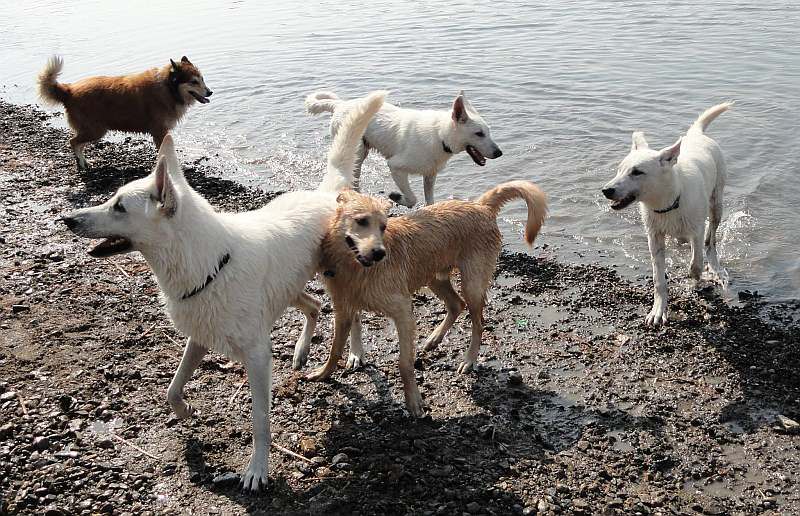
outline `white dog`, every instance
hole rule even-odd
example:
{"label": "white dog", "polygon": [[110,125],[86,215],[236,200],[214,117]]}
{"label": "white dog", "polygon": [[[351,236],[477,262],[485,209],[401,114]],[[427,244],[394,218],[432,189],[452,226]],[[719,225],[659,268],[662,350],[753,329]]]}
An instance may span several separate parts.
{"label": "white dog", "polygon": [[[304,292],[304,287],[318,270],[321,239],[337,206],[335,191],[306,191],[283,194],[259,210],[242,213],[218,213],[186,181],[182,173],[171,136],[167,135],[160,148],[156,167],[151,175],[123,186],[104,204],[71,212],[63,220],[72,231],[81,236],[105,239],[90,251],[91,256],[102,257],[135,251],[141,252],[153,270],[169,315],[177,329],[189,337],[181,363],[167,391],[168,402],[179,417],[189,417],[193,411],[183,398],[183,388],[210,348],[245,364],[252,395],[253,453],[242,480],[245,489],[255,490],[268,481],[269,417],[272,381],[270,330],[289,304],[305,313],[306,320],[296,350],[307,350],[316,325],[319,302]],[[370,119],[383,103],[384,92],[376,92],[353,106],[330,150],[328,168],[350,172],[354,164],[356,148]]]}
{"label": "white dog", "polygon": [[[686,135],[671,146],[658,151],[650,149],[641,131],[632,133],[632,149],[619,165],[616,177],[604,186],[601,193],[611,201],[611,209],[622,209],[639,200],[642,217],[647,231],[654,276],[654,304],[646,319],[646,325],[659,326],[666,323],[668,298],[665,265],[665,236],[670,235],[682,241],[690,242],[692,253],[689,276],[695,283],[699,280],[703,266],[703,244],[710,271],[723,283],[727,281],[727,273],[719,264],[716,247],[716,232],[722,216],[723,191],[726,180],[726,168],[721,149],[714,140],[705,135],[705,130],[713,120],[732,106],[732,101],[714,106],[702,113],[689,129]],[[705,230],[707,216],[710,222]]]}
{"label": "white dog", "polygon": [[[389,197],[394,201],[412,208],[418,200],[409,186],[408,174],[423,175],[425,203],[429,205],[434,203],[434,187],[437,175],[455,154],[466,151],[477,165],[484,166],[487,157],[493,159],[502,156],[502,151],[492,139],[489,126],[461,91],[454,101],[450,111],[404,109],[385,102],[368,127],[363,138],[363,144],[357,156],[354,172],[354,187],[358,188],[361,166],[370,149],[375,149],[386,159],[393,179],[401,193],[392,192]],[[305,105],[309,114],[332,112],[331,125],[331,134],[335,136],[341,125],[342,118],[354,101],[341,100],[336,94],[329,92],[316,92],[305,98]]]}

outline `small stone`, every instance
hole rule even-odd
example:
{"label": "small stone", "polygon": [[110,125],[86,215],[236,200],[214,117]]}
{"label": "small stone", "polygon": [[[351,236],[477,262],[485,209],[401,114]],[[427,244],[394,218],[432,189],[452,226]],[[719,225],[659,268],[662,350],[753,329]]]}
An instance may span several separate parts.
{"label": "small stone", "polygon": [[44,451],[49,449],[51,443],[47,437],[40,436],[33,439],[33,448],[39,451]]}
{"label": "small stone", "polygon": [[313,439],[308,438],[304,438],[300,440],[300,449],[302,454],[307,457],[311,457],[315,456],[317,452],[317,448],[316,443]]}
{"label": "small stone", "polygon": [[8,423],[0,427],[0,439],[4,439],[11,436],[15,427],[16,426],[12,423]]}
{"label": "small stone", "polygon": [[214,485],[231,485],[236,484],[240,481],[240,477],[237,473],[231,472],[227,472],[221,474],[214,477],[212,481]]}
{"label": "small stone", "polygon": [[509,386],[517,386],[523,384],[523,378],[520,372],[516,370],[513,370],[508,372],[508,379],[507,381]]}
{"label": "small stone", "polygon": [[13,313],[17,313],[30,310],[30,306],[26,305],[18,304],[13,304],[11,307]]}
{"label": "small stone", "polygon": [[316,476],[320,478],[329,478],[335,476],[335,474],[330,468],[323,466],[324,467],[319,467],[316,471]]}
{"label": "small stone", "polygon": [[481,512],[481,506],[479,503],[475,502],[470,502],[470,503],[466,505],[466,507],[467,511],[471,514],[477,514]]}
{"label": "small stone", "polygon": [[779,429],[787,433],[797,433],[800,429],[800,423],[786,416],[782,415],[778,415],[777,418],[778,426],[778,430]]}
{"label": "small stone", "polygon": [[10,392],[6,392],[1,395],[0,396],[0,401],[7,401],[15,398],[16,396],[16,392],[14,391],[8,391]]}
{"label": "small stone", "polygon": [[342,453],[338,453],[332,458],[331,463],[332,465],[336,465],[339,463],[346,462],[350,459],[349,458],[346,454]]}

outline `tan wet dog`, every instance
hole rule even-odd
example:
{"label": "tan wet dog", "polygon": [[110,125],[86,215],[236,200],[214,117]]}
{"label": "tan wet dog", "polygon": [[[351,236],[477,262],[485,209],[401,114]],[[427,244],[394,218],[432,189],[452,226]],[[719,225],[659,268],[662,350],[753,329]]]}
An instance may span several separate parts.
{"label": "tan wet dog", "polygon": [[91,77],[70,84],[58,83],[57,79],[63,67],[63,60],[58,57],[51,58],[38,77],[39,96],[47,103],[64,105],[68,122],[75,134],[69,143],[76,157],[79,169],[84,170],[89,166],[83,151],[87,144],[99,140],[110,130],[151,134],[157,149],[161,144],[162,140],[184,115],[188,107],[195,102],[208,103],[213,92],[207,88],[199,70],[184,56],[179,63],[172,61],[161,68],[154,68],[140,73],[122,76],[105,76]]}
{"label": "tan wet dog", "polygon": [[[325,380],[336,368],[352,325],[357,324],[359,311],[366,310],[382,313],[394,320],[399,340],[399,366],[407,408],[416,417],[423,415],[423,404],[414,376],[416,326],[412,306],[412,293],[427,285],[447,306],[446,318],[425,341],[424,350],[431,350],[437,346],[465,307],[469,310],[472,328],[470,345],[458,370],[462,373],[470,372],[478,357],[483,326],[482,314],[487,290],[493,277],[502,242],[496,218],[502,206],[513,199],[522,198],[529,208],[524,237],[527,243],[532,244],[546,216],[546,196],[539,187],[528,181],[511,181],[493,188],[474,201],[450,200],[427,206],[410,215],[388,218],[390,202],[346,189],[338,196],[339,208],[323,241],[322,264],[326,286],[335,307],[334,337],[329,357],[325,365],[309,375],[310,380]],[[453,288],[449,274],[455,269],[460,270],[462,299]],[[362,355],[359,339],[353,339],[351,354]]]}

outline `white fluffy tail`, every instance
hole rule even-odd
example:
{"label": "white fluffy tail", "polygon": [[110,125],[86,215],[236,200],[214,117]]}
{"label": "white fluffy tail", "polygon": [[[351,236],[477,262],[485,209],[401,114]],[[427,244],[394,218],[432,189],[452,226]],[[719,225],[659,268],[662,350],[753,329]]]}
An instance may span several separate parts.
{"label": "white fluffy tail", "polygon": [[703,112],[691,126],[690,130],[699,130],[700,132],[704,132],[713,120],[714,120],[720,115],[730,109],[734,105],[734,101],[730,101],[721,103],[710,108]]}
{"label": "white fluffy tail", "polygon": [[48,61],[45,67],[40,73],[38,77],[38,94],[42,101],[48,104],[62,104],[69,98],[70,94],[68,87],[57,82],[57,79],[63,68],[63,59],[58,56],[53,56]]}
{"label": "white fluffy tail", "polygon": [[333,112],[341,101],[341,99],[334,93],[326,91],[320,91],[311,94],[306,97],[304,102],[307,113],[315,115],[325,112]]}
{"label": "white fluffy tail", "polygon": [[356,154],[366,129],[372,118],[382,107],[387,92],[380,90],[372,93],[360,100],[350,109],[345,114],[339,126],[329,151],[328,158],[327,170],[318,190],[325,191],[337,191],[352,186]]}

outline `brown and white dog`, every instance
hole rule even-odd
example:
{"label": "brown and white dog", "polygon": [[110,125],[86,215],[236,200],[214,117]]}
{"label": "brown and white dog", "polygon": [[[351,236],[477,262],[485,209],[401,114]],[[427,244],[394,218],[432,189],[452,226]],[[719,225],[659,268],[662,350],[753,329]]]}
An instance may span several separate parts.
{"label": "brown and white dog", "polygon": [[53,56],[38,77],[39,95],[44,102],[64,105],[68,122],[75,134],[70,140],[70,145],[75,155],[79,169],[84,170],[89,166],[83,151],[87,144],[99,140],[110,130],[151,134],[157,149],[165,136],[185,114],[188,107],[195,102],[208,103],[213,92],[207,88],[199,70],[184,55],[179,63],[172,60],[165,66],[130,75],[90,77],[70,84],[60,83],[56,80],[63,69],[63,59]]}
{"label": "brown and white dog", "polygon": [[[323,240],[321,260],[325,283],[335,309],[334,337],[329,357],[325,365],[309,375],[310,380],[325,380],[336,368],[352,326],[358,325],[359,311],[366,310],[380,313],[392,318],[397,329],[400,349],[399,366],[407,409],[415,417],[423,415],[423,404],[414,376],[416,326],[412,308],[412,294],[426,285],[447,305],[447,317],[424,342],[424,350],[437,347],[466,305],[472,324],[471,343],[457,371],[465,373],[471,370],[478,357],[483,326],[482,314],[487,290],[493,277],[502,242],[496,218],[503,205],[516,198],[523,199],[529,207],[524,238],[530,246],[540,229],[546,215],[546,196],[538,186],[529,181],[511,181],[492,188],[475,201],[450,200],[427,206],[409,215],[389,218],[390,202],[349,190],[342,191],[338,198],[338,210]],[[455,268],[461,272],[461,297],[454,289],[449,276]],[[351,339],[351,352],[360,361],[363,354],[359,339]]]}

